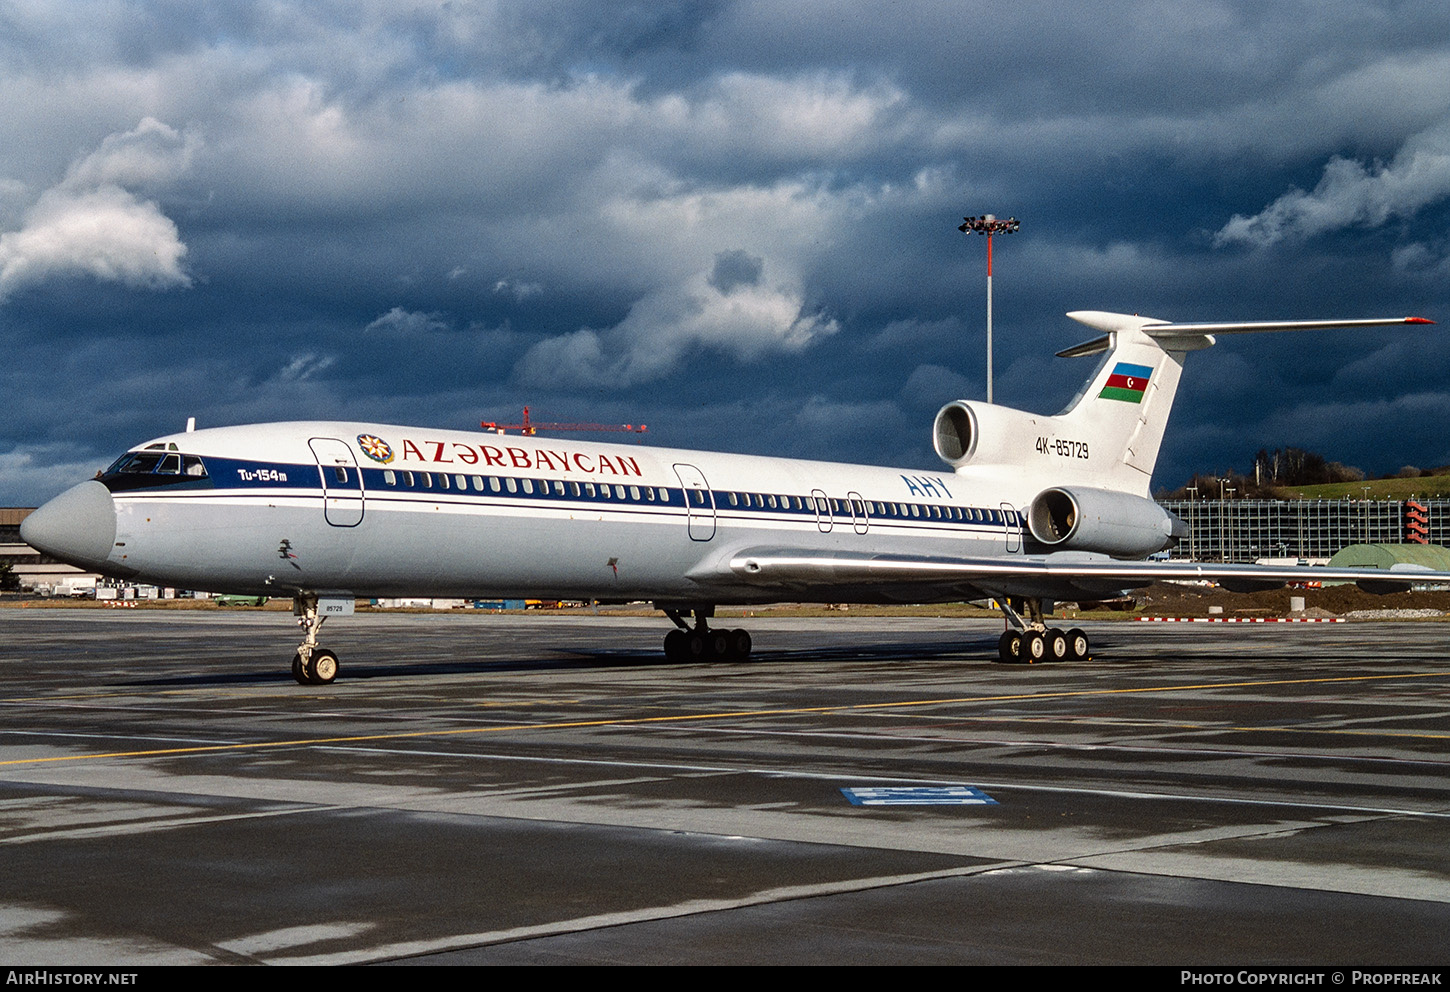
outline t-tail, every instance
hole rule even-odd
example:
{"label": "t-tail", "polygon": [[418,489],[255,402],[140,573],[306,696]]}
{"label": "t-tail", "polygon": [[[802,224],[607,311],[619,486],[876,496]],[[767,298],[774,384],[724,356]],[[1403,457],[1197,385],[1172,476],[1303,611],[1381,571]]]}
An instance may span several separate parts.
{"label": "t-tail", "polygon": [[[1424,318],[1243,322],[1173,323],[1149,317],[1094,311],[1076,311],[1067,316],[1102,333],[1100,337],[1057,353],[1061,358],[1105,354],[1105,358],[1079,394],[1061,414],[1045,416],[976,401],[955,401],[944,406],[934,421],[934,442],[937,452],[961,476],[999,482],[1008,477],[1036,495],[1027,508],[1029,527],[1043,548],[1093,550],[1126,557],[1151,553],[1170,543],[1181,527],[1175,520],[1160,519],[1150,496],[1150,483],[1187,354],[1213,346],[1220,334],[1364,327],[1434,323]],[[1129,535],[1120,541],[1110,536],[1083,544],[1081,532],[1091,519],[1106,521],[1133,518]],[[1063,535],[1079,532],[1076,542]]]}

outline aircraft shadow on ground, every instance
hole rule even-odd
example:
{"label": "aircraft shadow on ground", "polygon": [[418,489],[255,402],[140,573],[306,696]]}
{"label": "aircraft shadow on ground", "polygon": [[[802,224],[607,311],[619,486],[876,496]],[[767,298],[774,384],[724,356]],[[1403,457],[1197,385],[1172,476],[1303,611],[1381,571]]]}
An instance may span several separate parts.
{"label": "aircraft shadow on ground", "polygon": [[[837,664],[855,662],[871,663],[943,660],[958,663],[996,663],[995,642],[974,638],[910,643],[860,644],[825,647],[787,647],[754,651],[748,661],[695,661],[671,663],[658,651],[585,650],[566,648],[546,650],[537,659],[489,659],[485,657],[385,661],[365,659],[350,660],[344,653],[338,682],[368,679],[471,675],[622,668],[649,668],[716,669],[746,675],[753,669],[813,662]],[[114,684],[139,687],[262,685],[280,682],[293,683],[290,671],[282,665],[243,672],[195,672],[128,679]]]}

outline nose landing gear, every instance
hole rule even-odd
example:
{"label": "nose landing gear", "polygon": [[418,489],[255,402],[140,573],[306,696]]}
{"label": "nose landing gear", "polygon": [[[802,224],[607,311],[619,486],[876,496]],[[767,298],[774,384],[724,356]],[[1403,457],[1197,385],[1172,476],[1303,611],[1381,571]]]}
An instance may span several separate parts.
{"label": "nose landing gear", "polygon": [[334,652],[318,647],[318,633],[327,616],[319,614],[317,596],[299,596],[294,598],[294,614],[298,616],[298,625],[304,632],[304,639],[292,661],[292,675],[299,684],[310,685],[323,685],[332,683],[336,679],[339,669],[339,658]]}

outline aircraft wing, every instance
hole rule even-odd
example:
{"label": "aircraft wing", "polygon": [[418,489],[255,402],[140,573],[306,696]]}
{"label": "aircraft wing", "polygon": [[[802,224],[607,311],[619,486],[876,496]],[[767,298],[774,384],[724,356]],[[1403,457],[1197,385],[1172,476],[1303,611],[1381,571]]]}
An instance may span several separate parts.
{"label": "aircraft wing", "polygon": [[1114,560],[1105,556],[1071,552],[1036,557],[966,558],[859,554],[847,552],[823,552],[784,548],[756,548],[731,554],[723,570],[738,583],[782,590],[838,587],[852,590],[898,586],[934,587],[943,590],[976,590],[988,595],[1065,598],[1084,596],[1100,597],[1166,580],[1211,580],[1236,593],[1275,588],[1294,582],[1353,582],[1366,591],[1378,594],[1402,591],[1419,582],[1450,582],[1450,572],[1439,572],[1419,566],[1398,565],[1388,569],[1353,569],[1312,566],[1274,566]]}

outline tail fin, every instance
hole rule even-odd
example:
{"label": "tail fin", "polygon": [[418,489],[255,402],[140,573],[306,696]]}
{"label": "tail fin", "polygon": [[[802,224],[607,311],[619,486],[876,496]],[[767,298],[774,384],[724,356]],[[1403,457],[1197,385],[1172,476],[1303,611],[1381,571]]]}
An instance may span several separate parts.
{"label": "tail fin", "polygon": [[1219,334],[1434,323],[1423,318],[1304,321],[1191,323],[1177,324],[1146,317],[1095,311],[1069,312],[1068,317],[1102,332],[1104,336],[1058,353],[1059,357],[1075,357],[1107,352],[1106,358],[1076,399],[1054,420],[1105,453],[1113,453],[1112,462],[1097,464],[1097,472],[1108,471],[1099,482],[1111,489],[1146,495],[1187,353],[1211,347]]}

